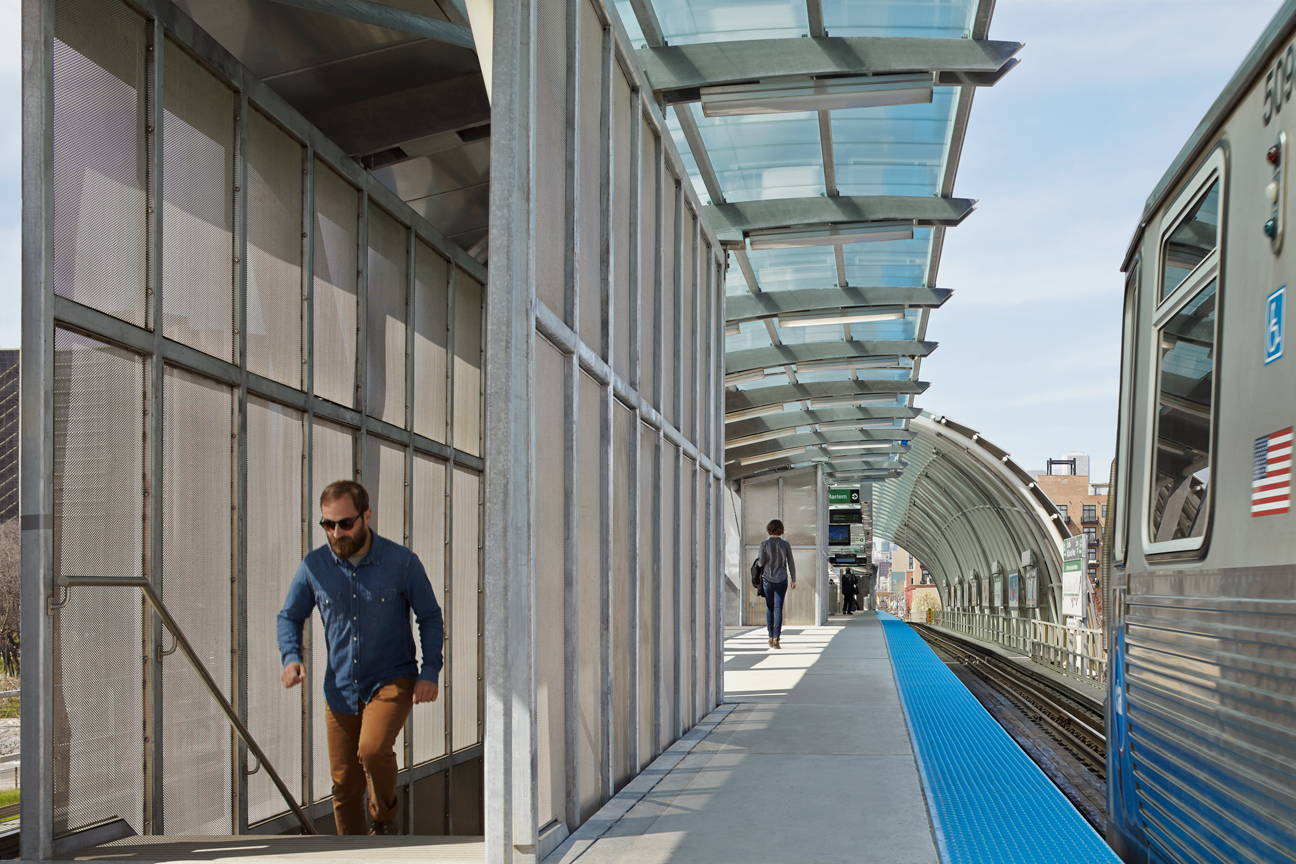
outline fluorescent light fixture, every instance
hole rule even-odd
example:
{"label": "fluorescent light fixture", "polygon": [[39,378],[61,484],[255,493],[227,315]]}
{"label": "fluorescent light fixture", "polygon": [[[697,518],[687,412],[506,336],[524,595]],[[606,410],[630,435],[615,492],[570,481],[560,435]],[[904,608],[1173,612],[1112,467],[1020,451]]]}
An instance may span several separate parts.
{"label": "fluorescent light fixture", "polygon": [[745,465],[789,457],[805,453],[805,447],[796,447],[743,458],[739,460],[741,465]]}
{"label": "fluorescent light fixture", "polygon": [[870,242],[880,242],[914,239],[914,226],[912,221],[830,223],[808,226],[753,230],[748,234],[749,247],[754,251],[821,246],[831,246]]}
{"label": "fluorescent light fixture", "polygon": [[725,386],[734,386],[739,384],[748,383],[764,379],[766,374],[764,369],[757,369],[744,372],[725,374]]}
{"label": "fluorescent light fixture", "polygon": [[861,395],[845,397],[818,399],[810,399],[810,409],[859,406],[894,403],[898,397],[894,394],[878,394],[876,395]]}
{"label": "fluorescent light fixture", "polygon": [[708,87],[701,88],[700,97],[704,116],[709,117],[837,110],[841,109],[929,103],[933,100],[934,74],[929,72],[892,75],[856,76],[826,79],[806,79]]}
{"label": "fluorescent light fixture", "polygon": [[781,412],[784,410],[782,402],[776,404],[760,406],[733,412],[727,412],[725,415],[725,423],[735,422]]}
{"label": "fluorescent light fixture", "polygon": [[780,327],[804,327],[820,325],[832,325],[899,320],[905,319],[905,309],[901,307],[847,307],[839,309],[820,310],[809,312],[779,314],[778,323]]}
{"label": "fluorescent light fixture", "polygon": [[898,446],[898,442],[889,439],[884,441],[841,444],[829,444],[825,445],[828,450],[833,451],[839,451],[855,449],[886,449],[894,446]]}
{"label": "fluorescent light fixture", "polygon": [[850,358],[800,362],[796,363],[796,372],[823,371],[847,371],[861,369],[907,369],[911,367],[900,365],[901,358],[897,356],[889,357]]}
{"label": "fluorescent light fixture", "polygon": [[726,448],[735,447],[764,442],[790,436],[796,434],[796,429],[781,429],[773,431],[735,438],[726,439],[725,444]]}
{"label": "fluorescent light fixture", "polygon": [[732,323],[730,324],[726,324],[725,333],[726,337],[731,336],[735,336],[740,334],[740,325],[737,323]]}
{"label": "fluorescent light fixture", "polygon": [[816,424],[818,431],[833,429],[869,429],[886,428],[891,429],[896,428],[896,421],[892,419],[860,419],[856,420],[826,421]]}

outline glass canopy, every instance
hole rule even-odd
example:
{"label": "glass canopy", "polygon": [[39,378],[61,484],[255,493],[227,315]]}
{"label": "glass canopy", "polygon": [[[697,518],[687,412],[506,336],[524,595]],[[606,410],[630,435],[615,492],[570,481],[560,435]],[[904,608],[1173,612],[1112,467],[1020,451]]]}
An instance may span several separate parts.
{"label": "glass canopy", "polygon": [[[954,180],[949,158],[961,148],[960,105],[965,86],[932,86],[930,102],[798,112],[706,117],[697,101],[677,101],[666,110],[667,123],[699,197],[708,204],[820,198],[949,198]],[[895,392],[894,402],[870,401],[859,417],[900,418],[901,429],[853,429],[854,437],[906,438],[922,355],[932,347],[922,342],[933,302],[892,305],[876,320],[794,326],[778,316],[729,324],[726,353],[779,349],[743,357],[776,357],[786,345],[798,362],[781,361],[759,371],[745,364],[729,378],[729,394],[743,394],[775,386],[804,385],[807,399],[785,404],[783,408],[816,419],[810,397],[826,388]],[[951,39],[985,38],[975,31],[979,0],[756,0],[617,0],[616,6],[636,48],[744,41],[849,37]],[[843,289],[931,289],[944,228],[914,223],[912,238],[776,249],[731,248],[725,288],[728,297],[839,289],[843,308],[861,295]],[[731,474],[744,456],[785,448],[776,437],[753,446],[729,448]],[[805,456],[762,461],[757,471],[781,470],[810,461],[810,449]],[[882,363],[849,343],[888,343],[891,362]],[[750,409],[726,423],[730,441],[753,437],[734,434],[736,419],[750,428]],[[845,354],[861,359],[856,368],[834,362]],[[812,424],[786,430],[790,434],[829,429]],[[847,69],[823,79],[868,73]],[[688,138],[700,139],[704,154],[691,149]],[[766,417],[765,423],[776,430],[784,426]],[[827,360],[815,363],[817,348]]]}

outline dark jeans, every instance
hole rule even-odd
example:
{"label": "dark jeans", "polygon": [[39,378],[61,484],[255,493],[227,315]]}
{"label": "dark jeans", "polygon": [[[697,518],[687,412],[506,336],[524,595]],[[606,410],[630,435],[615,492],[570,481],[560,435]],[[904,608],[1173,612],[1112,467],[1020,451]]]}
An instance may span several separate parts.
{"label": "dark jeans", "polygon": [[783,609],[785,596],[789,584],[788,580],[776,583],[764,582],[763,588],[767,605],[767,626],[770,638],[780,638],[783,616]]}
{"label": "dark jeans", "polygon": [[854,611],[858,611],[860,607],[854,594],[846,594],[844,602],[844,612],[848,614]]}

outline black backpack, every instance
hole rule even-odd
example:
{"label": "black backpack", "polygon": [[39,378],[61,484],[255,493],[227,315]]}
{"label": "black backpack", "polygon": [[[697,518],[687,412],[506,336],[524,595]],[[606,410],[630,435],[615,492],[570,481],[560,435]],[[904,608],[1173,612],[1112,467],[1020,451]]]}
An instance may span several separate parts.
{"label": "black backpack", "polygon": [[751,565],[750,570],[752,585],[756,589],[758,596],[764,596],[763,589],[762,570],[759,557]]}

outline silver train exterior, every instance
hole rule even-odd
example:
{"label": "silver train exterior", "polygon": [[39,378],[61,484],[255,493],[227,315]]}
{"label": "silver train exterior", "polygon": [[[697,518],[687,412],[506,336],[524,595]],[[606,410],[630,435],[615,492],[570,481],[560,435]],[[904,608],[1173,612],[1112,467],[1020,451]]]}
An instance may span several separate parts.
{"label": "silver train exterior", "polygon": [[1109,571],[1108,840],[1126,862],[1296,862],[1296,507],[1292,507],[1292,429],[1296,424],[1296,346],[1285,352],[1287,298],[1296,299],[1296,177],[1296,0],[1280,10],[1148,199],[1122,269],[1126,276],[1119,427],[1112,499],[1115,517],[1106,539]]}

